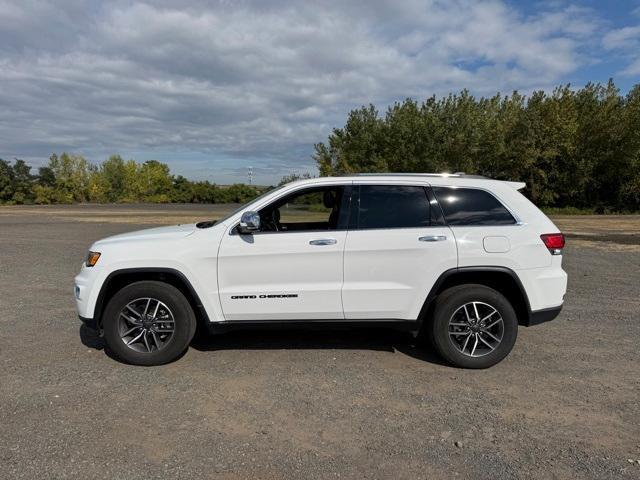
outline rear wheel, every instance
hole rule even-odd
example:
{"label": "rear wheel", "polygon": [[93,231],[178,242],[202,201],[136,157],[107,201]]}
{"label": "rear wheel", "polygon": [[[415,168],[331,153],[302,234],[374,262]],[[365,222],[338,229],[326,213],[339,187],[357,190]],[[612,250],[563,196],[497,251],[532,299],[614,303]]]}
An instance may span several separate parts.
{"label": "rear wheel", "polygon": [[185,351],[194,335],[196,326],[196,319],[190,304],[179,290],[166,283],[154,281],[142,281],[128,285],[116,293],[109,302],[105,310],[103,320],[105,341],[112,352],[119,358],[128,363],[139,365],[160,365],[174,360]]}
{"label": "rear wheel", "polygon": [[499,362],[509,354],[516,340],[518,324],[515,312],[509,301],[499,292],[483,285],[470,284],[453,287],[440,294],[436,301],[433,318],[429,326],[429,334],[438,353],[446,360],[456,366],[466,368],[487,368]]}

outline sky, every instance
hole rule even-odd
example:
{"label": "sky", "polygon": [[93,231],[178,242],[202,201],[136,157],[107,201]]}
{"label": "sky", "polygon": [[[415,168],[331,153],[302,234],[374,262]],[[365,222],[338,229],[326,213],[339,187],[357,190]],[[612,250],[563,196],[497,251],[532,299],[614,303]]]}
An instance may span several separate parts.
{"label": "sky", "polygon": [[255,184],[274,184],[285,174],[316,173],[312,144],[326,140],[332,129],[344,125],[349,110],[372,103],[382,112],[392,103],[410,97],[420,100],[466,89],[479,96],[518,90],[524,93],[568,83],[577,88],[589,82],[605,82],[612,77],[624,93],[640,80],[640,0],[578,1],[369,0],[365,1],[331,0],[300,1],[270,0],[103,1],[65,0],[0,0],[0,159],[23,158],[36,167],[44,165],[52,152],[79,153],[96,164],[114,153],[141,161],[155,159],[168,163],[173,173],[223,184],[247,180],[247,168],[252,166]]}

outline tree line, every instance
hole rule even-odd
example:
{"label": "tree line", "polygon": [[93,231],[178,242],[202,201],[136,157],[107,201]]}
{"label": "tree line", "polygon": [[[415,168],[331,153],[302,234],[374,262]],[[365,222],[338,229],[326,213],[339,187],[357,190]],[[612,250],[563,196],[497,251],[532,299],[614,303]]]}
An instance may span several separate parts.
{"label": "tree line", "polygon": [[[500,179],[527,182],[526,194],[541,207],[574,208],[598,212],[640,211],[640,83],[623,96],[613,82],[605,84],[590,84],[576,91],[566,85],[555,88],[550,94],[538,90],[527,97],[518,93],[476,98],[466,90],[440,98],[433,96],[422,102],[410,99],[391,105],[382,116],[372,104],[351,111],[344,126],[333,130],[326,142],[316,144],[313,155],[321,176],[366,172],[465,172]],[[51,156],[47,166],[39,168],[35,174],[27,163],[20,159],[10,162],[0,159],[0,204],[100,202],[243,203],[263,192],[264,188],[240,184],[221,186],[205,181],[191,181],[180,175],[173,175],[166,164],[153,160],[140,163],[114,155],[98,165],[90,164],[83,156],[65,153]],[[280,184],[297,179],[299,175],[287,175]]]}
{"label": "tree line", "polygon": [[316,144],[314,156],[322,176],[360,172],[461,172],[483,175],[498,179],[522,181],[528,183],[524,193],[541,207],[570,207],[599,212],[640,211],[640,85],[635,86],[624,96],[611,80],[605,85],[589,84],[576,91],[567,85],[555,88],[550,94],[538,90],[527,97],[515,92],[510,95],[475,98],[467,90],[441,98],[432,97],[422,102],[410,99],[391,105],[382,116],[373,105],[350,111],[345,126],[333,130],[326,142]]}
{"label": "tree line", "polygon": [[221,186],[205,181],[191,181],[180,175],[172,175],[169,168],[166,164],[153,160],[140,163],[131,160],[125,161],[118,155],[113,155],[98,165],[91,164],[82,156],[63,153],[59,156],[54,153],[49,159],[48,165],[38,169],[36,174],[31,173],[32,168],[24,160],[16,159],[13,163],[0,159],[0,203],[9,204],[60,204],[85,202],[106,203],[120,202],[125,203],[143,202],[160,203],[245,203],[263,192],[264,188],[242,184]]}

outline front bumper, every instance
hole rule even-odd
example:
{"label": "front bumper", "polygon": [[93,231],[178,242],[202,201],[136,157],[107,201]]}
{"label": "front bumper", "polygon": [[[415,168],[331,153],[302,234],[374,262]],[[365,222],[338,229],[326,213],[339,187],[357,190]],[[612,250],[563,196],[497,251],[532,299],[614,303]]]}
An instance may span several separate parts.
{"label": "front bumper", "polygon": [[83,262],[81,270],[74,280],[74,293],[78,315],[82,318],[90,318],[95,317],[94,310],[99,289],[94,287],[101,285],[102,281],[102,270],[99,266],[91,267],[86,267]]}

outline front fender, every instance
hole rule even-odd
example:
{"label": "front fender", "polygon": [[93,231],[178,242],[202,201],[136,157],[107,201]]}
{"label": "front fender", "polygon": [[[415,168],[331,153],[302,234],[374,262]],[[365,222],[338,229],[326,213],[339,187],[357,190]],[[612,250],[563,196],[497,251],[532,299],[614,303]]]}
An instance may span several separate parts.
{"label": "front fender", "polygon": [[[199,318],[208,323],[219,318],[216,314],[215,305],[211,305],[210,299],[207,295],[205,290],[199,283],[194,275],[184,265],[168,264],[159,267],[156,262],[153,266],[129,266],[122,268],[104,269],[95,272],[94,284],[100,288],[92,288],[86,299],[82,299],[83,308],[78,308],[79,315],[99,328],[101,327],[102,315],[106,304],[114,293],[127,284],[137,281],[146,280],[156,280],[165,281],[179,288],[185,295]],[[76,279],[82,278],[82,273]]]}

